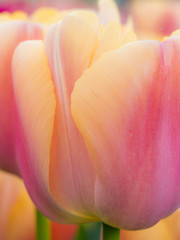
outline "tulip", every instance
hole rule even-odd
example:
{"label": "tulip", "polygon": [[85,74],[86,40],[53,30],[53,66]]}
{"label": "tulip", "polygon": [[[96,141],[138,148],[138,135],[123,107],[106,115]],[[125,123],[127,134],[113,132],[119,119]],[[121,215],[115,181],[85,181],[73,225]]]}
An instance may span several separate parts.
{"label": "tulip", "polygon": [[177,1],[168,1],[164,0],[156,1],[149,1],[135,0],[137,1],[133,1],[130,7],[130,12],[132,16],[134,23],[135,29],[137,34],[140,39],[156,39],[160,40],[165,36],[169,36],[174,31],[180,27],[180,3]]}
{"label": "tulip", "polygon": [[13,59],[13,81],[17,114],[17,126],[18,130],[17,139],[18,157],[22,176],[31,197],[38,209],[50,219],[64,223],[79,223],[100,220],[95,206],[94,189],[96,173],[83,139],[72,118],[70,98],[74,87],[75,81],[102,56],[105,52],[118,48],[126,41],[134,40],[134,35],[126,35],[122,30],[120,25],[116,22],[110,22],[106,27],[100,24],[96,15],[89,12],[77,12],[64,17],[60,23],[54,24],[50,27],[44,41],[30,41],[20,44],[15,51]]}
{"label": "tulip", "polygon": [[0,50],[1,54],[0,59],[0,108],[1,112],[0,121],[0,168],[13,173],[20,174],[19,171],[16,155],[15,142],[15,131],[14,108],[13,93],[12,86],[11,63],[12,57],[14,50],[19,43],[26,40],[35,39],[42,39],[44,34],[44,30],[42,25],[21,21],[17,21],[6,21],[0,23]]}

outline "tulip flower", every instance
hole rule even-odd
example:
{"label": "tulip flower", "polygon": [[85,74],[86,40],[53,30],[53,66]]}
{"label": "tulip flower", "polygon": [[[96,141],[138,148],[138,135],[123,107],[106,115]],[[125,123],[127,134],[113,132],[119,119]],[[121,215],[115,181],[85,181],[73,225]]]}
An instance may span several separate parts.
{"label": "tulip flower", "polygon": [[179,1],[168,1],[164,0],[156,1],[149,1],[135,0],[137,1],[132,1],[132,3],[130,7],[130,12],[132,16],[134,23],[135,29],[140,39],[156,39],[160,40],[165,36],[169,36],[174,31],[180,27],[180,5]]}
{"label": "tulip flower", "polygon": [[35,39],[42,39],[44,35],[44,29],[42,25],[21,21],[17,21],[6,21],[0,23],[0,50],[1,54],[0,59],[0,108],[1,112],[0,121],[0,168],[13,173],[20,174],[17,162],[15,144],[15,131],[14,108],[13,93],[12,86],[11,63],[12,57],[14,50],[19,43],[26,40]]}
{"label": "tulip flower", "polygon": [[[106,27],[100,24],[96,15],[89,12],[77,12],[64,17],[60,23],[54,24],[50,27],[44,41],[31,41],[25,42],[19,45],[16,50],[13,59],[13,69],[14,87],[17,115],[18,132],[17,137],[18,157],[22,176],[31,197],[38,208],[43,214],[53,220],[66,223],[79,223],[100,220],[95,205],[94,190],[96,173],[83,139],[72,118],[70,98],[74,87],[75,81],[102,56],[105,52],[119,48],[125,41],[130,41],[130,35],[126,38],[120,26],[117,22],[110,22]],[[134,41],[134,36],[132,33],[132,38]]]}

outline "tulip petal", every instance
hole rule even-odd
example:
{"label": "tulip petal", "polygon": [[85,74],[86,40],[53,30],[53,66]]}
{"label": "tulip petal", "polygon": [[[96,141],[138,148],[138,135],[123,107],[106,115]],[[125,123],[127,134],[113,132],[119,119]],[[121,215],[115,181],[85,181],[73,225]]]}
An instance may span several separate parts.
{"label": "tulip petal", "polygon": [[112,21],[104,28],[104,30],[102,34],[100,34],[98,43],[96,48],[95,51],[92,61],[94,61],[98,59],[101,55],[107,51],[109,51],[118,48],[119,44],[120,45],[122,34],[122,28],[119,23]]}
{"label": "tulip petal", "polygon": [[80,10],[76,10],[69,13],[70,16],[74,16],[82,21],[90,27],[92,31],[94,31],[95,34],[98,33],[100,25],[98,16],[93,12],[92,11],[82,10],[84,11]]}
{"label": "tulip petal", "polygon": [[109,22],[113,20],[113,21],[120,22],[120,11],[119,11],[117,6],[114,0],[98,0],[99,10],[99,15],[101,22],[107,25]]}
{"label": "tulip petal", "polygon": [[82,78],[77,81],[72,96],[72,113],[76,123],[86,143],[91,160],[93,161],[98,175],[95,187],[95,199],[98,215],[105,223],[118,227],[128,229],[137,229],[149,227],[176,209],[180,204],[180,191],[179,193],[180,181],[179,175],[180,169],[180,110],[180,83],[179,79],[180,71],[179,65],[180,59],[180,38],[171,38],[166,42],[161,43],[154,41],[141,41],[123,46],[119,49],[105,54],[98,60],[85,72]]}
{"label": "tulip petal", "polygon": [[48,64],[42,41],[28,41],[19,45],[16,50],[13,59],[13,81],[17,112],[18,132],[17,130],[18,155],[22,176],[27,188],[27,189],[35,204],[44,214],[53,220],[67,223],[84,221],[81,217],[75,216],[61,208],[51,196],[49,188],[49,170],[50,158],[51,144],[56,106],[54,88]]}
{"label": "tulip petal", "polygon": [[96,36],[93,30],[85,22],[74,16],[68,16],[59,24],[53,25],[50,30],[45,41],[45,47],[50,65],[55,86],[56,98],[57,103],[51,152],[50,171],[50,186],[51,192],[59,204],[65,208],[78,213],[92,221],[96,221],[94,205],[94,185],[95,173],[87,152],[84,142],[71,116],[70,103],[70,97],[76,80],[81,76],[83,72],[88,66],[96,40]]}
{"label": "tulip petal", "polygon": [[1,113],[0,122],[0,168],[7,171],[19,174],[18,164],[16,158],[14,138],[15,137],[14,112],[13,97],[12,84],[11,67],[11,63],[13,52],[16,46],[22,41],[29,39],[42,39],[43,37],[44,31],[41,25],[37,25],[21,21],[7,21],[9,22],[4,22],[0,24],[0,54],[1,52],[0,61],[0,109]]}

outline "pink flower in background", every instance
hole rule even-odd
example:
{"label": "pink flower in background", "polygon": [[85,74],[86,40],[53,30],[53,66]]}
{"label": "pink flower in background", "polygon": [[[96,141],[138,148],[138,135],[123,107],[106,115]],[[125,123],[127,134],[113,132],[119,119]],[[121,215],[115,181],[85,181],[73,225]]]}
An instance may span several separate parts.
{"label": "pink flower in background", "polygon": [[130,10],[130,15],[131,13],[134,23],[135,29],[137,33],[139,38],[144,39],[161,39],[165,36],[169,36],[174,31],[180,28],[180,5],[179,1],[167,1],[163,0],[159,1],[149,1],[137,0],[132,2]]}
{"label": "pink flower in background", "polygon": [[93,4],[89,1],[90,2],[78,0],[65,0],[67,1],[61,0],[50,0],[52,1],[46,0],[41,1],[39,0],[18,0],[1,0],[0,3],[0,12],[6,11],[9,12],[19,11],[19,10],[27,12],[29,14],[30,14],[35,10],[38,8],[42,8],[47,7],[52,8],[56,8],[59,10],[69,9],[78,8],[83,8],[94,7],[94,4]]}
{"label": "pink flower in background", "polygon": [[59,12],[58,10],[46,8],[47,9],[40,9],[37,11],[33,12],[33,14],[28,16],[25,12],[18,11],[11,13],[6,12],[0,14],[0,50],[1,54],[0,59],[0,108],[1,112],[0,121],[0,169],[1,169],[20,175],[18,162],[16,154],[16,148],[15,137],[16,125],[14,117],[15,110],[12,86],[12,75],[11,70],[12,56],[15,49],[19,43],[26,40],[39,39],[43,39],[49,23],[50,24],[58,19],[60,20],[66,13]]}
{"label": "pink flower in background", "polygon": [[1,111],[0,122],[0,168],[13,173],[20,174],[19,172],[16,155],[15,138],[15,124],[14,113],[15,111],[14,106],[12,84],[11,63],[12,57],[14,50],[20,42],[27,40],[34,39],[42,39],[44,35],[44,29],[42,25],[21,21],[9,21],[0,23],[0,36],[1,34],[0,43],[0,50],[1,54],[0,59],[0,107]]}
{"label": "pink flower in background", "polygon": [[27,2],[23,1],[25,2],[21,1],[11,1],[13,0],[9,1],[7,0],[5,1],[0,1],[0,12],[6,11],[7,12],[12,12],[18,10],[25,10],[29,9],[27,7]]}

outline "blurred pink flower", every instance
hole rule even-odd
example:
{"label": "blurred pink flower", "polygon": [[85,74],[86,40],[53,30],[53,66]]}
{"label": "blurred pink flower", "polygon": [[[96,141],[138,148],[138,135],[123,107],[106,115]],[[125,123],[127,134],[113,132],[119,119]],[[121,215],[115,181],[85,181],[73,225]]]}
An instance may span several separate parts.
{"label": "blurred pink flower", "polygon": [[12,57],[14,50],[20,42],[27,40],[34,39],[42,39],[44,35],[44,29],[42,25],[37,24],[28,22],[20,21],[6,21],[0,23],[0,50],[1,54],[0,59],[0,107],[1,111],[0,122],[0,168],[13,173],[20,174],[19,171],[16,157],[15,136],[15,129],[14,110],[15,112],[14,106],[12,85],[11,64]]}
{"label": "blurred pink flower", "polygon": [[149,1],[137,0],[132,2],[130,12],[132,16],[134,23],[135,29],[139,37],[139,38],[143,39],[147,38],[154,39],[161,39],[165,36],[169,36],[174,31],[180,28],[180,2],[178,1],[167,1],[163,0],[157,1]]}

